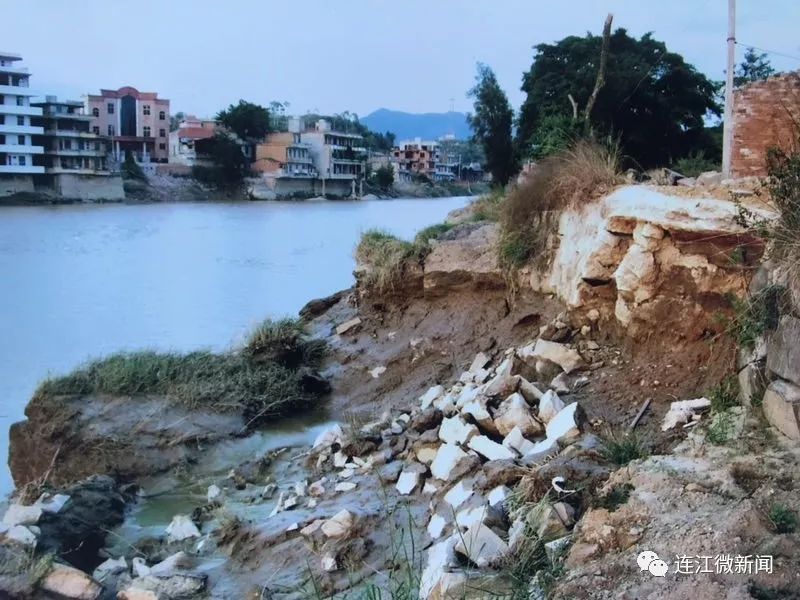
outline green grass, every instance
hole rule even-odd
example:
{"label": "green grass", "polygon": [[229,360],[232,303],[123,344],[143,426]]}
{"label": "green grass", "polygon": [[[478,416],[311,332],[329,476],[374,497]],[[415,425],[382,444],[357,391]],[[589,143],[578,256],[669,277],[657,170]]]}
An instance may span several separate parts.
{"label": "green grass", "polygon": [[65,376],[48,378],[39,385],[36,393],[47,395],[80,395],[99,394],[136,397],[151,395],[165,396],[172,401],[192,407],[201,407],[221,412],[242,411],[246,419],[254,424],[313,404],[321,394],[321,390],[306,383],[307,368],[317,368],[324,354],[324,344],[307,338],[297,323],[285,320],[277,322],[266,321],[254,331],[243,350],[224,353],[197,351],[184,354],[149,351],[123,352],[89,362]]}
{"label": "green grass", "polygon": [[642,438],[634,433],[609,432],[604,436],[600,453],[608,461],[619,466],[623,466],[636,459],[644,458],[649,454]]}
{"label": "green grass", "polygon": [[732,438],[733,428],[734,428],[733,417],[729,412],[722,411],[713,413],[712,423],[710,424],[706,433],[706,439],[711,443],[715,445],[722,445],[726,443]]}
{"label": "green grass", "polygon": [[794,533],[798,527],[798,518],[797,513],[781,503],[775,503],[769,508],[768,517],[777,532],[782,534],[789,533]]}
{"label": "green grass", "polygon": [[719,171],[721,166],[718,162],[708,159],[702,151],[692,151],[687,156],[680,159],[673,164],[672,169],[676,171],[685,177],[696,177],[704,172],[711,171]]}
{"label": "green grass", "polygon": [[488,193],[481,196],[471,203],[472,214],[470,220],[474,222],[499,222],[502,210],[502,205],[505,198],[502,188],[495,188]]}
{"label": "green grass", "polygon": [[737,377],[733,374],[724,379],[712,389],[707,392],[707,396],[711,402],[711,408],[713,412],[722,412],[739,404],[738,396],[739,394],[739,385]]}

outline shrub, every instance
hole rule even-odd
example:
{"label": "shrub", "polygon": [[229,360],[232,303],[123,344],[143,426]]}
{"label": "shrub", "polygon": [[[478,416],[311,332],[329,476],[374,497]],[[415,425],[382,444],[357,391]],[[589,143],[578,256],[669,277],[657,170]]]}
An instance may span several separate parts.
{"label": "shrub", "polygon": [[383,231],[374,229],[364,232],[356,249],[356,258],[359,263],[364,265],[366,269],[361,280],[366,288],[380,295],[393,292],[402,282],[407,263],[412,256],[414,251],[413,244]]}
{"label": "shrub", "polygon": [[584,201],[607,191],[619,182],[619,152],[616,146],[603,146],[593,142],[581,140],[570,149],[540,161],[523,183],[510,191],[502,204],[501,219],[502,232],[499,252],[501,264],[508,270],[519,267],[531,260],[547,262],[550,257],[550,239],[557,226],[558,218],[562,210],[576,202]]}
{"label": "shrub", "polygon": [[723,445],[731,439],[733,430],[733,418],[731,414],[726,412],[717,412],[713,414],[712,421],[706,433],[706,439],[711,443],[715,445]]}
{"label": "shrub", "polygon": [[773,204],[779,215],[778,220],[770,225],[768,233],[773,243],[775,256],[787,269],[794,284],[800,283],[800,150],[787,152],[777,149],[772,149],[768,152],[767,165],[768,174],[766,186]]}
{"label": "shrub", "polygon": [[384,165],[376,169],[374,176],[376,185],[377,184],[381,190],[387,190],[393,186],[394,182],[394,171],[392,165]]}
{"label": "shrub", "polygon": [[775,503],[770,508],[768,515],[769,519],[778,533],[792,533],[796,531],[798,526],[798,517],[796,513],[785,505],[779,503]]}
{"label": "shrub", "polygon": [[604,437],[600,454],[607,460],[619,466],[623,466],[634,460],[646,457],[648,454],[647,450],[641,437],[634,433],[609,432]]}
{"label": "shrub", "polygon": [[727,297],[734,311],[734,317],[726,320],[726,332],[735,339],[738,345],[744,348],[751,349],[763,334],[777,327],[780,314],[780,306],[785,290],[782,286],[772,285],[747,298],[741,299],[732,295]]}
{"label": "shrub", "polygon": [[680,159],[673,164],[672,169],[686,177],[696,177],[704,172],[719,170],[722,165],[705,157],[705,153],[702,151],[692,151],[687,156]]}
{"label": "shrub", "polygon": [[147,178],[140,166],[136,162],[132,153],[127,151],[121,169],[122,178],[129,180],[147,181]]}

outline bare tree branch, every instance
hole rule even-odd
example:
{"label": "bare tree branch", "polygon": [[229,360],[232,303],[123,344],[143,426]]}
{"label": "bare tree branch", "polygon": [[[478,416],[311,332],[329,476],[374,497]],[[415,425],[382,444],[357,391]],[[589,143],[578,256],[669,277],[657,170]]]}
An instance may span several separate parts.
{"label": "bare tree branch", "polygon": [[573,112],[573,121],[578,119],[578,106],[572,95],[573,94],[568,94],[568,98],[572,106]]}
{"label": "bare tree branch", "polygon": [[603,30],[603,35],[600,59],[599,67],[594,88],[587,103],[584,113],[584,117],[588,125],[591,112],[596,102],[597,97],[605,82],[605,77],[608,58],[608,52],[610,41],[611,29],[613,18],[613,14],[608,14],[606,18]]}

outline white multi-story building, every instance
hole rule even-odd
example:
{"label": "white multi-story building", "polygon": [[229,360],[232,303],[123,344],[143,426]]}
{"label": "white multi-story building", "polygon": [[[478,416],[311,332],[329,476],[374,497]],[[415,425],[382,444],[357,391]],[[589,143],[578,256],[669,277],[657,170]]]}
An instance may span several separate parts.
{"label": "white multi-story building", "polygon": [[[37,95],[29,86],[29,73],[27,69],[15,64],[21,61],[21,56],[5,52],[0,52],[0,176],[4,181],[0,183],[0,188],[13,191],[17,189],[23,191],[33,188],[32,175],[44,173],[44,166],[34,165],[34,156],[43,154],[43,148],[33,144],[33,136],[43,134],[43,127],[31,125],[31,118],[42,116],[42,108],[31,106],[31,97]],[[15,179],[19,185],[10,183]]]}
{"label": "white multi-story building", "polygon": [[321,179],[356,181],[363,177],[367,155],[363,137],[358,134],[332,131],[328,121],[321,119],[315,123],[314,128],[300,133],[300,142],[307,146],[309,154],[312,158]]}

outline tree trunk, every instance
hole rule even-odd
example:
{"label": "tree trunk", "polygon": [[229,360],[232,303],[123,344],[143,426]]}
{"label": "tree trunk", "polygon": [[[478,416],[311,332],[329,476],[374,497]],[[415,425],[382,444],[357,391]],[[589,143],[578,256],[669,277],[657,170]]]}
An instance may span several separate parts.
{"label": "tree trunk", "polygon": [[611,29],[613,18],[613,14],[609,14],[606,18],[603,30],[603,35],[600,59],[599,67],[594,88],[589,98],[584,112],[584,116],[587,126],[590,127],[590,114],[596,102],[597,97],[605,82],[605,77],[608,58],[608,53],[610,42]]}

